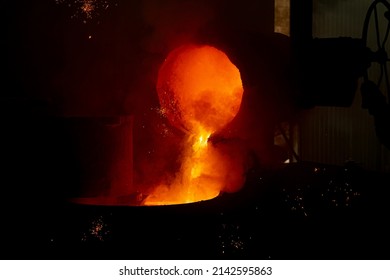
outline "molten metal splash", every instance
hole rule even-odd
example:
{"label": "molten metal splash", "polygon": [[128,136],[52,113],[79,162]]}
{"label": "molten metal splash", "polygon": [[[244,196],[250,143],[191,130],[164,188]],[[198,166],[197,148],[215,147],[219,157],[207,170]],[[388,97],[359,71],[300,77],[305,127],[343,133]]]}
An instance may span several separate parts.
{"label": "molten metal splash", "polygon": [[169,55],[160,69],[157,84],[157,89],[161,106],[172,125],[176,126],[187,134],[186,144],[182,154],[180,170],[171,183],[159,185],[154,190],[144,201],[144,205],[159,205],[187,203],[211,199],[219,195],[225,186],[229,164],[224,163],[224,156],[214,147],[208,143],[209,137],[224,127],[235,117],[239,110],[243,93],[243,88],[239,71],[223,52],[211,46],[203,46],[187,45],[174,50]]}
{"label": "molten metal splash", "polygon": [[213,174],[212,166],[210,166],[210,160],[213,155],[212,151],[207,142],[210,134],[204,134],[202,135],[190,135],[187,140],[188,144],[185,148],[184,154],[182,158],[182,166],[171,185],[161,185],[156,188],[151,195],[148,196],[144,202],[145,205],[157,205],[176,204],[189,203],[198,201],[211,199],[218,196],[221,187],[218,178],[213,177],[212,172]]}

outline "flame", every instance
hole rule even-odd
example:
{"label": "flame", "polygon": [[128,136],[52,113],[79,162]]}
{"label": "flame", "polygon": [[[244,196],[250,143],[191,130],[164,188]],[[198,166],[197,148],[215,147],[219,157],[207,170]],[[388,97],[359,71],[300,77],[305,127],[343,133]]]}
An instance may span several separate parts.
{"label": "flame", "polygon": [[167,58],[160,69],[157,84],[157,90],[161,106],[170,123],[186,133],[186,140],[181,159],[181,168],[172,181],[157,186],[145,200],[144,205],[160,205],[188,203],[211,199],[217,196],[225,186],[226,177],[229,172],[228,165],[224,161],[224,156],[209,141],[210,136],[224,127],[235,117],[239,110],[243,93],[243,88],[239,71],[235,65],[231,62],[225,53],[211,46],[203,46],[187,45],[172,51]]}

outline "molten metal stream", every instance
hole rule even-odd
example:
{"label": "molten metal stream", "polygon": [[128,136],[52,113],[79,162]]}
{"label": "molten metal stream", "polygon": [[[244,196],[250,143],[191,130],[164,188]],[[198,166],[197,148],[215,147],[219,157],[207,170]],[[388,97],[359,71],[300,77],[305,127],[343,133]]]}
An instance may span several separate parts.
{"label": "molten metal stream", "polygon": [[187,136],[181,159],[181,168],[170,183],[158,185],[144,201],[144,205],[160,205],[190,203],[214,198],[224,189],[230,166],[226,161],[224,156],[218,148],[208,143],[209,136],[223,128],[235,117],[240,108],[243,92],[243,88],[239,70],[222,51],[210,46],[187,45],[176,49],[171,52],[161,67],[158,75],[157,90],[162,109],[172,125],[184,131]]}

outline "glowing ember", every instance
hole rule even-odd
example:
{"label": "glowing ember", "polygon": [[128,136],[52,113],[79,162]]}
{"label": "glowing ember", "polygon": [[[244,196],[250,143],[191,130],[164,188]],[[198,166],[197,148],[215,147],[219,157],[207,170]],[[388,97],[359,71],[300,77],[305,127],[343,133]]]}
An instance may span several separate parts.
{"label": "glowing ember", "polygon": [[86,16],[88,18],[92,18],[92,12],[94,11],[95,7],[94,2],[91,0],[87,0],[82,3],[81,9]]}
{"label": "glowing ember", "polygon": [[186,144],[182,156],[181,168],[172,182],[158,186],[144,201],[144,205],[158,205],[188,203],[198,201],[211,199],[217,196],[226,186],[226,179],[229,175],[231,165],[224,154],[208,142],[210,136],[224,127],[235,117],[239,110],[243,93],[243,88],[239,71],[223,52],[211,46],[203,46],[187,45],[174,50],[169,55],[160,69],[157,84],[157,90],[162,110],[172,124],[187,133]]}
{"label": "glowing ember", "polygon": [[117,6],[116,1],[98,0],[55,0],[56,4],[61,4],[65,5],[72,10],[71,18],[82,18],[85,24],[87,19],[90,20],[99,15],[102,11],[107,10],[110,6],[110,2],[112,6]]}

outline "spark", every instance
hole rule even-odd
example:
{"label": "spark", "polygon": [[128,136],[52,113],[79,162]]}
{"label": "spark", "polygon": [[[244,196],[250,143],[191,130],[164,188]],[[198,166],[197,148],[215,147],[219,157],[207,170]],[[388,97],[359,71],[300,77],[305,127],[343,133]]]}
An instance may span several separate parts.
{"label": "spark", "polygon": [[[72,12],[71,19],[77,18],[81,18],[85,24],[89,20],[93,19],[98,17],[102,11],[106,11],[110,7],[109,0],[55,0],[55,3],[60,5],[64,4],[73,11]],[[111,6],[118,6],[115,0]]]}
{"label": "spark", "polygon": [[162,117],[166,117],[166,111],[167,111],[165,107],[164,108],[160,107],[162,108],[157,108],[156,110],[158,114]]}
{"label": "spark", "polygon": [[94,12],[95,8],[94,2],[96,1],[90,0],[84,0],[81,7],[82,12],[86,15],[87,18],[90,19],[92,18],[93,10]]}
{"label": "spark", "polygon": [[107,225],[105,224],[102,216],[100,216],[92,221],[88,230],[88,231],[83,233],[81,240],[82,241],[84,242],[90,240],[96,240],[103,241],[105,240],[105,236],[109,233],[109,230],[107,230]]}

